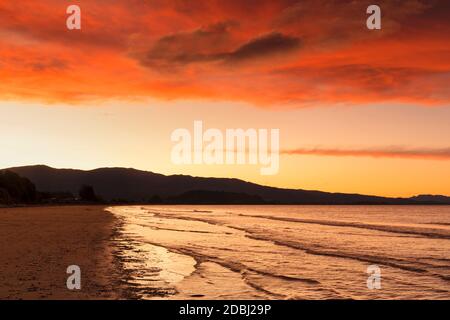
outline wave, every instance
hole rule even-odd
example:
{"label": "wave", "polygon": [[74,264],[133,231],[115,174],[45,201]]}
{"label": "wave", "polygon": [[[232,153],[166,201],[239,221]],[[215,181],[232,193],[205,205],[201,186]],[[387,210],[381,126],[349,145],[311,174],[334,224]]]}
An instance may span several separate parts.
{"label": "wave", "polygon": [[[433,273],[428,270],[434,265],[418,261],[414,264],[409,260],[400,259],[391,257],[371,255],[358,254],[342,251],[337,251],[326,248],[321,248],[317,246],[306,246],[294,241],[282,240],[260,235],[249,229],[230,225],[226,223],[218,222],[214,220],[205,218],[191,217],[168,215],[167,216],[163,213],[156,214],[162,218],[177,219],[191,221],[197,221],[214,225],[222,226],[244,232],[246,237],[255,240],[271,242],[276,245],[302,251],[308,254],[332,257],[346,259],[350,259],[366,263],[383,265],[407,271],[426,274],[436,277],[446,281],[450,281],[450,277],[446,275]],[[255,215],[247,215],[237,214],[240,216],[246,217],[265,218],[273,220],[279,220],[291,222],[296,222],[311,223],[306,219],[268,217]],[[331,225],[335,222],[327,222],[322,223],[322,220],[312,220],[321,222],[317,224]],[[354,226],[354,223],[337,222],[341,227],[342,224]],[[256,271],[263,275],[261,271]],[[302,222],[306,220],[309,222]]]}
{"label": "wave", "polygon": [[403,234],[407,234],[430,238],[445,239],[450,239],[450,233],[445,230],[427,229],[419,228],[415,227],[399,226],[378,225],[361,223],[355,222],[333,221],[322,220],[308,219],[292,218],[284,217],[276,217],[260,215],[255,215],[235,214],[239,216],[272,220],[288,222],[299,223],[322,225],[327,226],[348,227],[357,228]]}
{"label": "wave", "polygon": [[[434,254],[402,255],[403,251],[399,255],[390,249],[391,237],[393,245],[398,237],[411,238],[416,237],[447,239],[446,230],[435,230],[434,226],[400,225],[374,225],[366,223],[288,217],[266,216],[251,212],[247,215],[237,211],[231,212],[203,210],[183,210],[168,208],[143,207],[133,213],[123,212],[121,217],[131,224],[162,231],[187,232],[213,234],[214,241],[209,241],[209,235],[194,237],[199,242],[181,241],[172,242],[169,237],[158,238],[158,233],[148,238],[136,235],[139,242],[161,247],[174,254],[183,255],[185,259],[191,259],[193,268],[190,275],[184,275],[185,282],[180,287],[156,283],[144,283],[140,293],[154,287],[164,289],[159,292],[152,292],[151,295],[164,294],[177,296],[177,292],[168,290],[175,290],[197,285],[198,279],[216,279],[210,269],[203,267],[205,263],[228,269],[222,272],[233,272],[236,281],[242,281],[241,285],[247,285],[248,294],[265,296],[269,299],[303,299],[307,296],[334,299],[343,299],[365,297],[367,293],[347,288],[343,280],[355,281],[351,275],[332,274],[324,277],[319,274],[321,267],[316,274],[313,264],[304,272],[296,272],[295,265],[301,258],[314,263],[338,265],[342,264],[343,268],[358,268],[373,264],[391,269],[382,276],[388,281],[398,284],[399,288],[412,285],[417,292],[428,292],[439,297],[448,296],[448,282],[450,278],[447,272],[450,260],[440,249]],[[375,238],[371,238],[367,245],[346,245],[340,246],[332,242],[306,236],[295,236],[295,231],[303,230],[297,223],[313,224],[337,227],[326,231],[341,235],[345,241],[347,234],[364,235],[357,228],[381,231],[373,233],[388,247],[377,250],[371,250],[372,240],[379,241]],[[420,240],[425,244],[447,245],[441,240]],[[306,225],[306,230],[318,231],[324,229]],[[269,223],[263,219],[289,222],[281,224]],[[290,229],[292,238],[281,232],[283,228]],[[145,244],[137,254],[145,256]],[[219,241],[221,234],[228,234],[232,236]],[[131,268],[140,268],[135,261],[131,261]],[[280,232],[270,229],[277,225],[281,227]],[[137,280],[144,275],[139,269]],[[197,223],[180,222],[176,220],[193,221]],[[140,247],[122,248],[127,251]],[[413,282],[416,277],[421,281]],[[286,264],[279,259],[286,259]],[[129,234],[131,240],[134,234]]]}

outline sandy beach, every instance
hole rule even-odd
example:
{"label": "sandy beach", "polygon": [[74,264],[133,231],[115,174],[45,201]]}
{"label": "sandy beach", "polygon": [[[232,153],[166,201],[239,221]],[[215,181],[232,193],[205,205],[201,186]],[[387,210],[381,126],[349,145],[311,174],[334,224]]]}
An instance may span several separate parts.
{"label": "sandy beach", "polygon": [[[115,206],[56,206],[38,207],[0,208],[0,299],[262,299],[449,299],[449,283],[449,207],[421,206],[408,207],[381,206]],[[66,285],[67,267],[75,264],[81,268],[81,290],[69,290]],[[374,291],[367,286],[368,266],[376,265],[380,271],[380,288]]]}
{"label": "sandy beach", "polygon": [[[120,279],[122,278],[120,264],[115,258],[109,242],[114,234],[118,223],[112,214],[103,210],[103,206],[66,206],[64,207],[38,207],[0,208],[0,299],[115,299],[124,297],[125,295]],[[81,269],[81,290],[67,290],[66,281],[69,274],[66,273],[68,265],[78,265]]]}

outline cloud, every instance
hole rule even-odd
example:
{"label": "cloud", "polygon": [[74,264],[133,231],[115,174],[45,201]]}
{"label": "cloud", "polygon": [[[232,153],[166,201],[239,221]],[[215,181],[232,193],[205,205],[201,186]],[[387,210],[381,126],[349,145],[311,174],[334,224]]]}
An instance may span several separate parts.
{"label": "cloud", "polygon": [[62,70],[66,70],[68,66],[66,62],[62,60],[57,58],[54,58],[47,61],[43,60],[32,63],[31,66],[34,71],[41,72],[48,70],[54,70],[58,71]]}
{"label": "cloud", "polygon": [[186,33],[181,33],[165,36],[159,39],[154,46],[142,59],[142,63],[147,66],[158,69],[172,70],[188,64],[195,63],[223,62],[228,64],[235,63],[242,63],[272,56],[285,54],[299,48],[301,43],[299,38],[290,36],[277,32],[268,33],[254,38],[244,43],[234,50],[228,52],[226,47],[230,39],[230,34],[229,29],[236,24],[232,22],[223,22],[217,24],[198,29],[192,32]]}
{"label": "cloud", "polygon": [[157,40],[148,52],[141,53],[139,58],[144,65],[157,69],[171,69],[192,63],[207,62],[214,61],[222,59],[223,53],[228,44],[230,35],[230,29],[234,27],[238,23],[231,21],[225,21],[199,28],[195,30],[187,32],[186,31],[163,36]]}
{"label": "cloud", "polygon": [[417,159],[442,160],[450,160],[450,148],[432,149],[395,149],[391,148],[371,149],[338,149],[316,148],[309,149],[299,148],[300,149],[283,150],[281,154],[292,155],[306,155],[323,156],[346,157],[361,157],[384,158],[394,158]]}
{"label": "cloud", "polygon": [[150,97],[164,99],[208,99],[246,102],[265,107],[290,107],[299,108],[320,105],[391,103],[406,103],[425,106],[450,104],[450,44],[446,37],[450,32],[450,4],[445,0],[419,1],[379,0],[382,11],[382,31],[368,31],[365,25],[367,1],[283,0],[201,0],[188,2],[175,0],[119,1],[93,0],[81,3],[82,17],[82,31],[68,31],[65,24],[67,4],[58,0],[20,3],[11,1],[0,2],[0,78],[0,99],[16,99],[77,103],[109,99],[133,100]]}
{"label": "cloud", "polygon": [[389,101],[402,103],[417,103],[427,105],[439,104],[439,102],[449,100],[450,94],[447,84],[450,79],[450,70],[418,66],[403,66],[400,61],[398,66],[394,65],[347,64],[333,65],[291,67],[273,71],[274,78],[288,79],[292,90],[308,89],[308,100],[300,100],[299,103],[329,103],[338,102],[345,103],[351,101],[362,104],[377,101]]}
{"label": "cloud", "polygon": [[224,55],[226,62],[238,62],[270,56],[272,55],[286,53],[299,48],[301,43],[300,39],[296,37],[287,36],[277,32],[276,32],[258,37],[244,44],[236,50],[228,54]]}

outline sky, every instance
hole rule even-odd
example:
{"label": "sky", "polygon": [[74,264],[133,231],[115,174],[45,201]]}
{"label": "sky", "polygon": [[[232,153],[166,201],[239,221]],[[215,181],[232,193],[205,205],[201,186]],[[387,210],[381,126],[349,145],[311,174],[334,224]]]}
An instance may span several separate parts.
{"label": "sky", "polygon": [[[368,30],[366,9],[372,1],[278,0],[212,0],[184,1],[180,0],[80,1],[67,0],[15,1],[0,1],[0,167],[42,164],[63,168],[130,167],[162,173],[238,178],[271,186],[394,196],[409,196],[419,194],[450,194],[450,20],[450,2],[437,0],[425,1],[377,1],[382,13],[382,30]],[[176,165],[171,160],[171,132],[178,128],[192,129],[194,120],[201,120],[207,128],[275,128],[280,129],[280,169],[277,175],[262,176],[257,165]],[[81,30],[67,30],[67,7],[73,3],[81,8]]]}

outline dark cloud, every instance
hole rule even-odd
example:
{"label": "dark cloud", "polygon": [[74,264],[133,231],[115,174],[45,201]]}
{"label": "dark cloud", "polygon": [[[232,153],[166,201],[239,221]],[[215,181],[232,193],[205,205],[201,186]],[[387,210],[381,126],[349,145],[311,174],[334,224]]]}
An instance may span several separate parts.
{"label": "dark cloud", "polygon": [[232,21],[225,21],[203,27],[190,32],[182,32],[164,36],[159,39],[141,60],[144,65],[159,69],[171,69],[175,67],[195,62],[212,61],[219,59],[219,55],[217,50],[225,50],[226,46],[229,42],[229,37],[230,29],[238,25]]}
{"label": "dark cloud", "polygon": [[228,62],[236,62],[278,54],[288,52],[299,48],[301,44],[300,38],[287,36],[280,33],[272,33],[253,39],[240,47],[235,51],[225,56]]}
{"label": "dark cloud", "polygon": [[182,33],[161,37],[142,61],[147,66],[164,69],[182,66],[193,63],[215,62],[234,63],[238,63],[280,54],[284,54],[299,48],[301,44],[300,38],[289,36],[278,32],[274,32],[259,36],[239,46],[234,50],[228,51],[226,47],[229,46],[230,40],[229,30],[237,23],[228,22],[212,25],[206,28],[202,28],[190,33]]}

